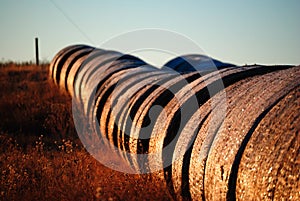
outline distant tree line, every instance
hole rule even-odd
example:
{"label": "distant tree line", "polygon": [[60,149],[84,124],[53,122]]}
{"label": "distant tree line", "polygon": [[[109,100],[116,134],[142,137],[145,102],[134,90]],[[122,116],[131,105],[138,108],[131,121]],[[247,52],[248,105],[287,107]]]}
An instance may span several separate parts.
{"label": "distant tree line", "polygon": [[[35,62],[31,61],[16,61],[6,60],[8,61],[3,60],[1,61],[0,62],[0,67],[15,66],[29,66],[36,65]],[[40,62],[41,67],[42,66],[47,65],[49,65],[49,61],[44,61]]]}

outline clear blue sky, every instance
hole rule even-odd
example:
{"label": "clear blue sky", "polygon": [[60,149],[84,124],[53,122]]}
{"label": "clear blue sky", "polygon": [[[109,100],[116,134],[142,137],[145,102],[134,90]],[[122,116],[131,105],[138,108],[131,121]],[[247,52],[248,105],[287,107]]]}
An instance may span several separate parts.
{"label": "clear blue sky", "polygon": [[133,1],[125,0],[116,1],[112,0],[95,0],[91,1],[67,0],[62,1],[56,0],[29,0],[25,1],[9,0],[0,0],[0,23],[1,27],[0,50],[0,58],[4,60],[25,61],[34,60],[34,37],[40,37],[40,51],[41,59],[50,61],[54,55],[62,48],[70,44],[84,43],[96,46],[115,35],[137,29],[148,28],[161,28],[180,33],[195,41],[207,54],[217,59],[238,64],[252,63],[271,64],[300,64],[300,0],[226,0],[222,1],[210,0],[205,1],[197,0],[192,1],[162,0],[137,0]]}

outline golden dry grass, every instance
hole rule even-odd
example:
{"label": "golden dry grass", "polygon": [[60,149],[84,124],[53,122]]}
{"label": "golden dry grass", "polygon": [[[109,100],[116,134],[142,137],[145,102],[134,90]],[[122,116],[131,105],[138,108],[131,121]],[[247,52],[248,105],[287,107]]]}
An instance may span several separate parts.
{"label": "golden dry grass", "polygon": [[165,186],[148,175],[132,175],[119,172],[110,169],[97,162],[82,146],[75,131],[71,113],[71,100],[68,95],[58,90],[48,79],[48,66],[20,65],[12,64],[0,64],[0,120],[0,141],[1,145],[0,152],[0,200],[169,200]]}

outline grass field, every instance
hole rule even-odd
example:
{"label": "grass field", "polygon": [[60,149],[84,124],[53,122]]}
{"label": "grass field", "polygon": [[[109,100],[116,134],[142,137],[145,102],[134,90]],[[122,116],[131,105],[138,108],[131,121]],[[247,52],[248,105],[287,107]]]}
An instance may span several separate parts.
{"label": "grass field", "polygon": [[0,200],[170,200],[164,186],[148,175],[134,175],[118,172],[110,169],[97,162],[82,146],[75,131],[71,112],[71,100],[69,96],[61,91],[48,80],[48,65],[37,66],[28,64],[19,65],[12,63],[0,65],[0,144]]}

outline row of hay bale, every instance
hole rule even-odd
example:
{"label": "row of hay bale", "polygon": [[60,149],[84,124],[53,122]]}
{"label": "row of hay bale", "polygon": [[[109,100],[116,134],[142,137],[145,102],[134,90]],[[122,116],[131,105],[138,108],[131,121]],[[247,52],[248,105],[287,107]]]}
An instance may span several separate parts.
{"label": "row of hay bale", "polygon": [[90,131],[106,141],[110,148],[118,153],[121,159],[137,173],[145,173],[163,171],[161,177],[166,184],[172,197],[178,200],[274,200],[285,199],[296,200],[300,199],[300,95],[300,66],[265,66],[257,65],[240,67],[220,62],[201,55],[189,55],[176,58],[168,63],[161,69],[152,66],[136,57],[118,52],[103,50],[84,45],[75,45],[64,48],[53,59],[50,66],[50,76],[53,81],[72,96],[91,126]]}

